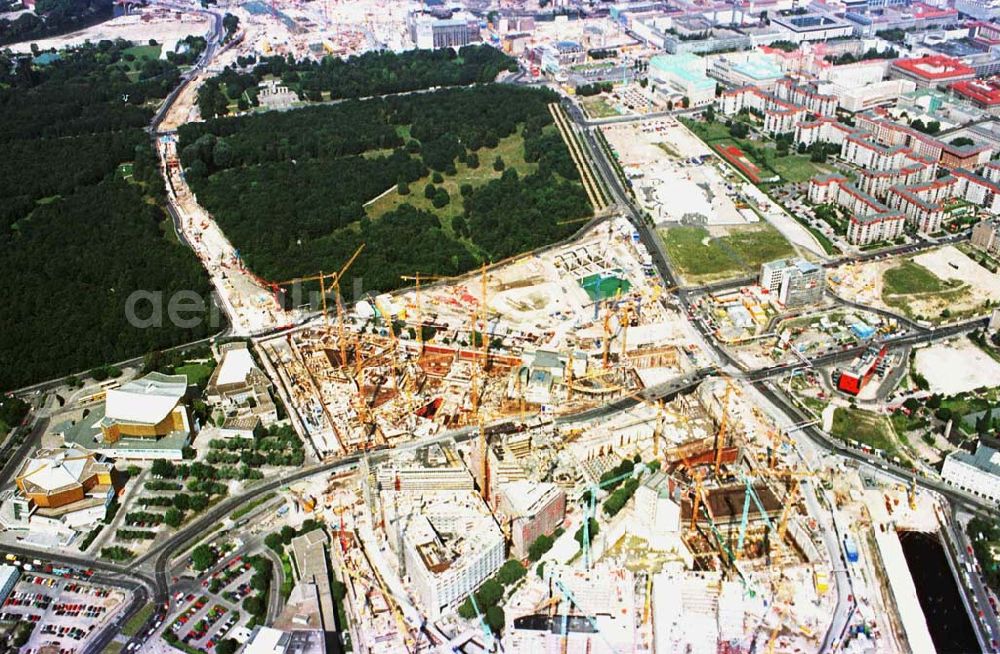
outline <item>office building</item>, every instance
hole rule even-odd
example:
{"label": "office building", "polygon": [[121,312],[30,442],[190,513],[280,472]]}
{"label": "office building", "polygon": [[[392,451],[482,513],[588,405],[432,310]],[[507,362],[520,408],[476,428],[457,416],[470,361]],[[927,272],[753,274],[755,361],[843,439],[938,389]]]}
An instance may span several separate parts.
{"label": "office building", "polygon": [[942,470],[942,476],[947,483],[968,493],[996,502],[1000,501],[1000,452],[980,442],[975,452],[971,454],[963,450],[959,450],[948,455],[945,459]]}
{"label": "office building", "polygon": [[990,21],[996,18],[1000,17],[1000,0],[955,0],[954,5],[955,9],[961,13],[982,21]]}
{"label": "office building", "polygon": [[982,221],[975,225],[972,231],[971,242],[973,246],[995,257],[1000,255],[1000,222],[995,219],[991,219]]}
{"label": "office building", "polygon": [[784,77],[784,72],[775,55],[757,49],[744,52],[729,53],[712,56],[708,73],[713,77],[732,87],[738,87],[751,86],[769,91],[773,89],[776,83]]}
{"label": "office building", "polygon": [[914,82],[918,88],[928,88],[947,85],[965,80],[972,80],[976,75],[975,70],[955,58],[942,55],[927,55],[920,58],[898,59],[893,62],[889,69],[890,77],[896,79],[908,79]]}
{"label": "office building", "polygon": [[1000,110],[1000,77],[992,77],[987,79],[976,79],[957,82],[950,85],[949,90],[953,93],[972,103],[976,107],[995,113]]}
{"label": "office building", "polygon": [[563,521],[565,514],[566,499],[564,491],[553,483],[539,483],[524,480],[502,484],[499,490],[499,511],[507,521],[512,551],[518,558],[526,557],[531,543],[541,535],[551,534]]}
{"label": "office building", "polygon": [[210,402],[219,406],[226,412],[228,417],[244,418],[255,417],[265,424],[277,421],[277,410],[269,391],[271,384],[266,375],[258,368],[246,343],[235,342],[220,346],[220,361],[209,380],[205,390],[206,398]]}
{"label": "office building", "polygon": [[782,259],[763,264],[760,276],[760,283],[778,303],[789,308],[794,308],[819,303],[822,299],[825,286],[825,271],[822,267],[802,259]]}
{"label": "office building", "polygon": [[832,39],[851,37],[855,28],[852,23],[831,14],[815,12],[808,12],[803,14],[797,14],[769,16],[772,25],[777,27],[783,31],[785,39],[797,43],[801,43],[809,41],[826,41]]}
{"label": "office building", "polygon": [[649,63],[649,74],[652,81],[663,92],[662,86],[677,95],[687,97],[691,107],[703,106],[712,103],[715,97],[716,82],[707,76],[705,59],[693,54],[676,54],[672,55],[659,55],[652,57]]}
{"label": "office building", "polygon": [[418,49],[458,48],[480,40],[480,32],[478,24],[474,19],[462,17],[440,18],[425,14],[412,14],[409,20],[411,38]]}
{"label": "office building", "polygon": [[479,494],[472,491],[441,491],[407,492],[383,491],[381,497],[388,542],[402,562],[403,571],[410,578],[414,590],[429,618],[434,619],[456,608],[465,598],[498,570],[505,560],[505,542],[501,529]]}
{"label": "office building", "polygon": [[885,358],[887,347],[872,345],[862,355],[856,358],[845,368],[837,372],[836,384],[839,390],[850,395],[858,395],[879,370]]}
{"label": "office building", "polygon": [[473,490],[473,479],[457,452],[453,440],[419,446],[413,449],[396,452],[390,460],[375,471],[379,490],[408,491],[457,490]]}

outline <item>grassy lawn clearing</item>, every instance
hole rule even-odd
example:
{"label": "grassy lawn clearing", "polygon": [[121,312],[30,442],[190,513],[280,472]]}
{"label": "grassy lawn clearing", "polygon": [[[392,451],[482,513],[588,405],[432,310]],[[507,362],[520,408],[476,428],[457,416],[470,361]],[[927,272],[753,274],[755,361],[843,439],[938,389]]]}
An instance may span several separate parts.
{"label": "grassy lawn clearing", "polygon": [[729,257],[719,241],[711,237],[707,229],[700,227],[677,226],[659,231],[663,240],[671,263],[678,268],[686,278],[723,278],[737,274],[740,269],[737,263]]}
{"label": "grassy lawn clearing", "polygon": [[581,101],[582,106],[589,117],[594,118],[604,118],[618,116],[619,112],[602,97],[593,97]]}
{"label": "grassy lawn clearing", "polygon": [[707,229],[702,227],[682,226],[660,230],[669,258],[688,280],[705,281],[730,277],[755,270],[764,262],[793,255],[794,251],[780,233],[768,224],[764,223],[759,225],[732,227],[725,236],[712,237]]}
{"label": "grassy lawn clearing", "polygon": [[834,413],[831,431],[831,435],[844,440],[852,439],[873,448],[884,451],[886,456],[890,457],[896,454],[896,442],[891,422],[884,416],[856,409],[838,407]]}
{"label": "grassy lawn clearing", "polygon": [[905,295],[935,293],[954,289],[960,284],[952,280],[946,281],[939,278],[926,268],[910,260],[886,271],[883,278],[883,297],[891,295]]}
{"label": "grassy lawn clearing", "polygon": [[210,366],[202,363],[189,363],[176,368],[173,374],[182,374],[188,377],[188,384],[202,386],[208,379],[214,370],[214,366]]}
{"label": "grassy lawn clearing", "polygon": [[161,56],[162,49],[162,45],[137,45],[128,48],[123,51],[123,56],[133,55],[138,63],[135,67],[138,67],[142,61],[153,59],[157,59]]}
{"label": "grassy lawn clearing", "polygon": [[760,225],[731,231],[730,234],[720,239],[734,252],[745,265],[755,270],[763,263],[795,254],[794,250],[781,234],[767,223],[762,222]]}
{"label": "grassy lawn clearing", "polygon": [[[374,219],[394,210],[403,204],[409,204],[417,208],[437,214],[441,220],[442,227],[451,235],[451,219],[463,213],[461,186],[467,184],[477,187],[499,177],[503,174],[494,170],[493,163],[498,155],[502,158],[507,169],[514,168],[522,178],[537,170],[537,163],[529,163],[524,160],[524,145],[523,138],[519,133],[501,139],[496,148],[483,148],[478,151],[479,167],[471,170],[465,163],[456,162],[456,175],[444,175],[444,181],[434,186],[446,189],[450,197],[449,204],[439,209],[434,207],[431,199],[424,197],[424,189],[427,184],[432,183],[432,176],[426,176],[409,185],[410,193],[406,195],[400,195],[394,186],[391,191],[366,205],[365,209],[367,214]],[[555,129],[554,125],[545,129]]]}
{"label": "grassy lawn clearing", "polygon": [[700,138],[709,145],[733,145],[743,151],[744,155],[760,169],[762,178],[768,178],[772,173],[781,177],[784,182],[805,182],[818,174],[830,172],[829,167],[813,163],[808,155],[789,154],[783,157],[778,156],[775,144],[771,141],[753,141],[746,138],[734,138],[723,122],[708,123],[683,118],[679,119]]}

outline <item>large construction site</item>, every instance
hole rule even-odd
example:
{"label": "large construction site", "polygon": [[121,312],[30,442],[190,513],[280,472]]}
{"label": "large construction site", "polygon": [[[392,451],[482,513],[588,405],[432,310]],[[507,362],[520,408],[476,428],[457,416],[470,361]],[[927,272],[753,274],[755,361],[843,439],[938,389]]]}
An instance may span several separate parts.
{"label": "large construction site", "polygon": [[499,423],[537,414],[544,419],[596,407],[664,383],[714,363],[707,348],[652,274],[649,256],[624,219],[602,224],[571,244],[475,271],[462,278],[443,280],[414,272],[409,290],[393,294],[367,295],[351,304],[340,301],[340,276],[348,274],[350,262],[323,282],[323,295],[332,290],[333,299],[322,303],[324,316],[303,327],[256,343],[266,365],[273,370],[302,433],[320,458],[400,443],[448,429]]}
{"label": "large construction site", "polygon": [[[711,377],[684,394],[636,402],[628,409],[588,420],[502,425],[469,434],[447,435],[374,456],[342,489],[314,507],[340,535],[333,559],[338,577],[347,579],[354,644],[367,652],[425,652],[446,643],[463,651],[496,651],[497,642],[516,652],[689,652],[817,651],[827,634],[843,623],[845,651],[881,651],[897,644],[898,630],[886,617],[884,573],[870,542],[853,530],[857,514],[870,523],[847,473],[831,479],[794,440],[795,425],[781,427],[768,418],[753,388],[731,379]],[[504,588],[499,601],[481,594],[485,583],[501,579],[509,558],[527,564],[521,581]],[[897,514],[917,505],[913,489],[903,488],[894,501]],[[858,607],[848,616],[839,602],[851,591]],[[476,597],[473,619],[460,617],[469,596]],[[497,603],[504,616],[498,629],[488,627],[487,613],[494,623]],[[847,565],[852,576],[850,591],[844,585]]]}

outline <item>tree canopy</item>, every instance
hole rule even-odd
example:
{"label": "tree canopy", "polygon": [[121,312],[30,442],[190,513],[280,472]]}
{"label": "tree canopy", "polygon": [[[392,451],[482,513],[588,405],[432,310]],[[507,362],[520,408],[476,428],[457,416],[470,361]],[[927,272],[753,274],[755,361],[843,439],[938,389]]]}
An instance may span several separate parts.
{"label": "tree canopy", "polygon": [[230,67],[206,83],[199,92],[199,107],[204,118],[228,113],[228,104],[246,94],[257,105],[257,86],[265,77],[274,76],[305,100],[317,100],[356,98],[399,93],[436,87],[464,86],[492,82],[501,71],[516,66],[513,59],[495,48],[484,45],[468,45],[456,52],[449,48],[433,50],[413,50],[397,54],[388,50],[370,52],[346,58],[326,57],[319,62],[308,59],[297,61],[281,56],[265,57],[256,62],[244,60],[246,71]]}
{"label": "tree canopy", "polygon": [[[363,280],[364,290],[390,290],[401,285],[400,276],[417,270],[451,276],[471,269],[483,258],[497,260],[569,236],[576,228],[567,222],[591,214],[570,154],[553,126],[548,104],[556,99],[551,92],[495,84],[387,98],[345,102],[334,105],[213,120],[181,126],[181,160],[192,188],[254,271],[268,279],[288,279],[329,267],[333,261],[345,261],[362,242],[368,244],[350,272]],[[435,211],[461,204],[461,219],[449,225],[435,213],[404,204],[381,216],[369,216],[366,203],[388,190],[439,174],[442,180],[454,174],[456,164],[512,135],[523,139],[524,160],[538,166],[534,173],[521,177],[512,168],[465,193],[451,194],[429,183],[419,185]]]}
{"label": "tree canopy", "polygon": [[207,321],[189,329],[177,328],[164,318],[160,325],[147,328],[130,325],[125,311],[131,294],[138,289],[161,294],[166,299],[179,290],[191,290],[206,299],[209,295],[208,279],[194,255],[173,240],[169,219],[159,205],[163,184],[148,135],[142,130],[152,117],[153,103],[167,95],[180,78],[175,65],[157,60],[153,70],[143,70],[133,79],[124,70],[123,52],[131,45],[123,41],[104,41],[64,52],[59,60],[37,68],[29,58],[0,54],[0,196],[0,273],[7,284],[4,312],[0,312],[0,362],[0,388],[11,388],[78,370],[90,369],[156,349],[201,338],[213,331]]}

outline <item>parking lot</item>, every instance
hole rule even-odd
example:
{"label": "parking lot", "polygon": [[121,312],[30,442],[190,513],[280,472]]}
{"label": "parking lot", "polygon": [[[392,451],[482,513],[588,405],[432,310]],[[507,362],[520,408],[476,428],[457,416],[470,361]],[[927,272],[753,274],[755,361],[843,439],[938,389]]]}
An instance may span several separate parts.
{"label": "parking lot", "polygon": [[43,646],[55,646],[60,653],[70,654],[82,650],[91,634],[110,620],[123,605],[126,598],[122,590],[103,588],[71,579],[28,573],[18,582],[3,605],[0,621],[7,622],[27,620],[36,623],[36,627],[24,651],[34,651]]}
{"label": "parking lot", "polygon": [[219,641],[236,628],[249,620],[250,616],[242,614],[239,609],[243,599],[253,592],[250,583],[253,572],[252,566],[243,560],[243,556],[234,556],[199,579],[197,589],[176,592],[172,599],[179,612],[173,614],[167,628],[180,640],[189,646],[204,652],[212,652]]}

